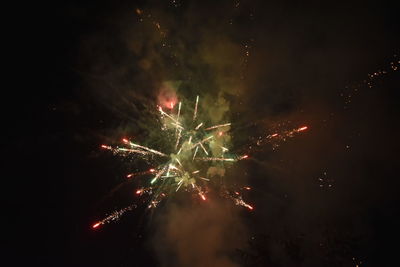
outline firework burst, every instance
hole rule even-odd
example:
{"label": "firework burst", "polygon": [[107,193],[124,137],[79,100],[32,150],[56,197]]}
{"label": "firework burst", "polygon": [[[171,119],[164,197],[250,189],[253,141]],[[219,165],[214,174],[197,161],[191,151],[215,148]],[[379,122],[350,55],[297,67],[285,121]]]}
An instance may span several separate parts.
{"label": "firework burst", "polygon": [[[182,112],[182,101],[177,105],[171,105],[169,113],[158,105],[158,111],[162,125],[161,130],[168,133],[167,143],[170,151],[161,151],[135,143],[126,138],[122,139],[122,146],[115,147],[107,145],[101,145],[102,148],[122,156],[133,156],[151,162],[155,166],[149,170],[126,174],[126,178],[130,179],[136,177],[148,177],[148,186],[137,189],[136,195],[146,195],[150,196],[147,206],[149,209],[157,207],[164,198],[181,190],[185,191],[197,196],[201,201],[206,201],[211,178],[208,172],[210,167],[217,164],[221,167],[225,167],[224,164],[231,164],[248,158],[248,155],[237,155],[229,152],[226,143],[230,139],[226,137],[232,124],[228,122],[221,124],[208,126],[206,122],[199,120],[199,95],[195,101],[193,112]],[[220,195],[233,201],[237,205],[253,210],[252,206],[245,202],[240,194],[236,191],[231,192],[223,188]],[[115,211],[102,220],[92,225],[95,229],[103,224],[118,220],[124,213],[136,207],[136,205],[132,205],[123,209]]]}

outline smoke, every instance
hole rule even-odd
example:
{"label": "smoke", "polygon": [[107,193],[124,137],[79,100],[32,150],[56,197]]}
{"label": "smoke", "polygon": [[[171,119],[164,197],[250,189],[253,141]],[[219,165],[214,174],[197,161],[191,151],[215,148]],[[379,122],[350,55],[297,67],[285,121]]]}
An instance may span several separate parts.
{"label": "smoke", "polygon": [[[200,95],[199,110],[199,120],[210,126],[217,124],[230,122],[232,111],[237,105],[242,95],[252,93],[246,87],[245,76],[251,41],[251,33],[244,30],[235,32],[231,30],[228,21],[236,16],[239,21],[240,17],[229,2],[218,5],[214,3],[197,3],[193,1],[177,15],[170,9],[154,8],[149,4],[124,15],[120,10],[109,31],[115,33],[108,36],[104,32],[85,41],[83,54],[90,57],[91,65],[88,70],[102,79],[91,82],[95,96],[105,103],[120,118],[128,118],[120,128],[125,132],[133,132],[136,138],[145,141],[144,145],[160,144],[160,137],[153,121],[154,115],[151,111],[157,105],[171,109],[181,100],[185,109],[182,113],[192,113],[196,96]],[[240,209],[211,195],[205,203],[193,204],[187,200],[181,203],[169,203],[156,212],[164,212],[157,216],[155,222],[155,232],[151,244],[156,251],[161,266],[236,266],[231,255],[245,243],[246,230],[238,213]],[[210,142],[212,156],[221,157],[223,153],[222,145],[231,150],[232,138],[225,127],[221,132],[221,137]],[[227,171],[222,164],[208,168],[207,177],[211,178],[224,177]],[[210,18],[215,17],[219,20],[204,20],[204,13]],[[237,181],[236,177],[229,176],[230,181]],[[240,25],[251,25],[250,21]],[[244,100],[251,99],[247,95]]]}
{"label": "smoke", "polygon": [[177,204],[172,204],[168,206],[164,214],[159,215],[156,220],[157,224],[157,229],[153,240],[156,251],[162,266],[190,266],[194,267],[207,266],[230,267],[239,266],[233,261],[232,256],[236,249],[240,248],[245,236],[245,229],[238,214],[238,210],[229,203],[212,200],[205,204],[197,205],[193,205],[188,202]]}

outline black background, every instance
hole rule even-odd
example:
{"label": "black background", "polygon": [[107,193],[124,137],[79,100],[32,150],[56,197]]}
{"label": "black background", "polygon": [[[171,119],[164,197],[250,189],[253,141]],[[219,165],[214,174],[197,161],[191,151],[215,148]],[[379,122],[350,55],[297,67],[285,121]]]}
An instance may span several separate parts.
{"label": "black background", "polygon": [[[254,6],[255,22],[249,26],[256,37],[255,58],[249,63],[251,88],[241,100],[244,106],[233,101],[232,106],[250,119],[270,116],[271,120],[288,119],[309,125],[310,131],[283,144],[278,152],[256,152],[257,159],[276,166],[280,160],[289,171],[270,171],[265,180],[265,168],[249,164],[249,184],[258,189],[249,197],[257,208],[253,214],[241,214],[250,231],[247,249],[236,251],[233,257],[244,266],[307,266],[307,262],[314,266],[354,266],[362,260],[361,266],[392,266],[397,263],[398,203],[398,157],[399,73],[394,71],[374,80],[372,89],[361,84],[362,91],[346,109],[340,94],[348,84],[360,82],[368,78],[367,74],[390,66],[396,53],[399,61],[399,27],[396,7],[386,2],[372,2],[320,3],[249,1],[244,7]],[[8,187],[4,188],[7,206],[12,207],[10,215],[13,230],[5,246],[11,247],[10,259],[18,266],[25,264],[35,266],[160,266],[149,240],[150,234],[145,213],[139,210],[127,215],[118,224],[108,225],[99,231],[94,231],[89,227],[123,198],[111,203],[99,201],[125,173],[124,164],[111,156],[98,153],[99,144],[107,139],[104,137],[126,121],[108,109],[85,87],[85,65],[81,65],[83,41],[91,34],[101,32],[108,38],[113,38],[119,26],[110,22],[130,9],[150,7],[163,10],[167,4],[142,1],[99,2],[70,1],[37,4],[27,16],[17,13],[23,23],[13,34],[17,51],[11,67],[17,71],[11,95],[3,98],[5,116],[3,145],[7,165],[3,179],[14,182],[10,196]],[[203,6],[197,12],[206,19],[214,14],[211,9],[222,10],[232,2],[216,4],[211,1],[183,4],[174,11],[178,14],[190,5]],[[333,190],[320,189],[317,179],[325,170],[335,180]],[[120,46],[112,41],[106,50],[118,61],[119,53],[124,57],[125,50],[115,52]],[[301,252],[311,247],[314,255]],[[135,88],[135,94],[148,94]],[[240,31],[248,33],[245,27],[238,26]],[[274,56],[265,56],[270,50]],[[274,40],[264,37],[271,34]]]}

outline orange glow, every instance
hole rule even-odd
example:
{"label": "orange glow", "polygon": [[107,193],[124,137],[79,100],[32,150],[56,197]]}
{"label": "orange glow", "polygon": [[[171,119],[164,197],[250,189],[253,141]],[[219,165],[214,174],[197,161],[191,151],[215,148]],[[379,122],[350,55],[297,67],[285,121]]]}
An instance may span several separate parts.
{"label": "orange glow", "polygon": [[98,227],[100,224],[100,222],[96,223],[92,226],[93,229]]}
{"label": "orange glow", "polygon": [[303,131],[307,129],[309,127],[305,126],[304,126],[300,128],[299,127],[298,131]]}
{"label": "orange glow", "polygon": [[128,143],[129,142],[128,139],[124,138],[122,140],[124,143]]}
{"label": "orange glow", "polygon": [[109,148],[105,145],[101,145],[102,148],[106,149]]}
{"label": "orange glow", "polygon": [[205,202],[206,199],[204,195],[201,195],[201,197]]}
{"label": "orange glow", "polygon": [[235,194],[238,195],[239,195],[239,192],[235,191]]}
{"label": "orange glow", "polygon": [[125,177],[129,178],[132,177],[133,174],[129,174]]}
{"label": "orange glow", "polygon": [[149,172],[155,172],[155,169],[151,168],[150,170],[149,168]]}
{"label": "orange glow", "polygon": [[248,204],[248,209],[253,210],[253,207],[249,205]]}
{"label": "orange glow", "polygon": [[251,188],[249,187],[243,187],[247,190],[251,190]]}
{"label": "orange glow", "polygon": [[241,158],[245,159],[248,158],[248,155],[245,155]]}
{"label": "orange glow", "polygon": [[271,137],[275,137],[278,136],[278,133],[274,133],[276,134],[271,135]]}
{"label": "orange glow", "polygon": [[220,136],[224,135],[222,134],[224,133],[220,131],[218,134]]}
{"label": "orange glow", "polygon": [[140,190],[137,190],[136,193],[138,195],[142,193],[142,192],[141,188]]}

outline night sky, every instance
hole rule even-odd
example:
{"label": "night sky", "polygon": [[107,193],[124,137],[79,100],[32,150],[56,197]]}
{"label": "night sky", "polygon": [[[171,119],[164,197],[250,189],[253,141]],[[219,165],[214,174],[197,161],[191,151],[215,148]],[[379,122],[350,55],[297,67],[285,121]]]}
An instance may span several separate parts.
{"label": "night sky", "polygon": [[[326,2],[233,0],[215,1],[67,1],[37,5],[34,19],[23,23],[23,37],[18,46],[25,56],[14,65],[31,73],[26,76],[21,74],[13,81],[17,88],[11,95],[3,98],[6,117],[3,144],[6,159],[11,159],[3,179],[15,181],[12,196],[7,200],[13,211],[10,221],[15,229],[6,244],[12,251],[9,255],[15,266],[394,266],[398,263],[397,249],[399,188],[398,162],[400,57],[398,9],[387,2],[369,1]],[[135,184],[127,183],[115,190],[132,168],[147,167],[120,158],[100,149],[101,144],[117,144],[123,137],[132,136],[156,146],[162,141],[153,129],[158,126],[150,112],[159,102],[165,92],[165,83],[172,84],[178,98],[193,99],[198,95],[204,104],[199,107],[212,118],[228,118],[232,123],[232,147],[239,153],[247,153],[251,158],[227,169],[224,179],[230,184],[252,187],[245,197],[255,208],[251,211],[211,194],[207,204],[196,201],[186,194],[179,194],[150,212],[141,205],[114,222],[93,230],[91,226],[113,210],[123,208],[135,201]],[[284,140],[256,142],[260,136],[296,129],[305,125],[308,129]]]}

